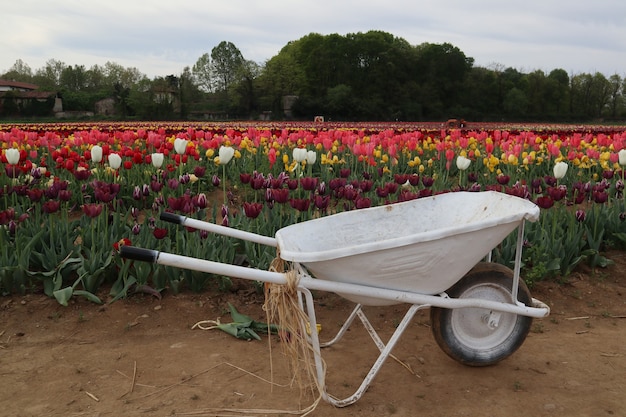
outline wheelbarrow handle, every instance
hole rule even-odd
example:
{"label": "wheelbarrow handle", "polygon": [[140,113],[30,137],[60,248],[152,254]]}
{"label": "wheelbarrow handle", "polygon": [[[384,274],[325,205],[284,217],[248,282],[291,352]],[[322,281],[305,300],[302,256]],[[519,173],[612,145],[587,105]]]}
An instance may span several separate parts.
{"label": "wheelbarrow handle", "polygon": [[178,214],[167,212],[161,212],[160,215],[160,219],[171,223],[181,225],[183,224],[185,220],[185,216],[180,215]]}
{"label": "wheelbarrow handle", "polygon": [[120,256],[124,258],[145,262],[156,263],[158,259],[159,252],[155,250],[142,248],[131,246],[124,245],[120,247]]}
{"label": "wheelbarrow handle", "polygon": [[169,212],[161,212],[160,217],[161,220],[180,225],[210,232],[257,243],[273,247],[277,247],[278,245],[275,238],[249,232],[200,220]]}

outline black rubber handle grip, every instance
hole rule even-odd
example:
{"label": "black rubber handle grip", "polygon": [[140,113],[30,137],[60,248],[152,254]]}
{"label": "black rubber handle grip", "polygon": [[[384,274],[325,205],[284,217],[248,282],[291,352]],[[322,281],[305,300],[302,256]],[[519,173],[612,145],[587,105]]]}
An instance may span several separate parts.
{"label": "black rubber handle grip", "polygon": [[161,212],[160,214],[160,218],[161,220],[176,224],[182,224],[184,221],[185,217],[178,214],[167,212]]}
{"label": "black rubber handle grip", "polygon": [[120,256],[124,258],[141,261],[156,263],[158,256],[158,251],[130,246],[124,245],[120,247]]}

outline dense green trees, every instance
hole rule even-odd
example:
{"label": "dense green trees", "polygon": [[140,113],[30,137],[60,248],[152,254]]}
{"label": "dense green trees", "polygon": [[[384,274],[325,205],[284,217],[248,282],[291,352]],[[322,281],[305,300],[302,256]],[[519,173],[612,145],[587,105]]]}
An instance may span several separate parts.
{"label": "dense green trees", "polygon": [[474,66],[474,60],[450,43],[410,45],[406,40],[380,30],[343,35],[311,33],[284,46],[279,53],[262,64],[246,60],[234,43],[224,41],[200,57],[192,68],[186,67],[181,74],[149,79],[135,68],[126,68],[111,62],[90,68],[49,60],[44,67],[33,72],[27,64],[19,59],[1,78],[38,84],[42,90],[60,92],[67,110],[92,110],[96,101],[106,97],[115,98],[117,117],[146,119],[210,117],[229,118],[254,118],[269,111],[275,119],[285,118],[285,96],[298,96],[289,113],[294,117],[309,120],[316,115],[324,115],[327,120],[444,120],[451,117],[477,121],[563,121],[622,120],[626,118],[626,80],[618,74],[569,74],[559,67],[547,73],[539,69],[526,73],[499,64],[488,68]]}

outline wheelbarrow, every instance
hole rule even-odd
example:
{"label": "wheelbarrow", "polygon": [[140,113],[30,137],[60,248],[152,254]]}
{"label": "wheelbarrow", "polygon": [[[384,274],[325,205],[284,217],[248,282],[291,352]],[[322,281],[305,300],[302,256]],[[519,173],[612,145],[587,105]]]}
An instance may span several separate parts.
{"label": "wheelbarrow", "polygon": [[[298,275],[298,292],[306,310],[310,329],[318,328],[311,290],[333,292],[355,303],[355,307],[335,337],[322,344],[316,331],[310,333],[318,384],[324,400],[339,408],[354,403],[363,395],[418,310],[430,308],[431,329],[437,343],[446,354],[458,362],[472,366],[492,365],[512,355],[525,340],[533,319],[549,316],[550,308],[532,297],[520,275],[524,222],[539,219],[540,208],[528,200],[497,192],[452,192],[404,202],[335,214],[287,226],[277,231],[275,237],[268,237],[167,212],[160,214],[163,220],[277,248],[281,259],[292,264]],[[346,399],[338,399],[327,393],[321,349],[339,341],[356,318],[361,321],[381,353],[357,390]],[[123,245],[120,252],[123,257],[198,271],[276,284],[287,284],[286,274]],[[381,306],[408,303],[410,307],[388,341],[383,342],[362,310],[362,306]],[[490,261],[491,251],[516,229],[517,234],[514,270]]]}

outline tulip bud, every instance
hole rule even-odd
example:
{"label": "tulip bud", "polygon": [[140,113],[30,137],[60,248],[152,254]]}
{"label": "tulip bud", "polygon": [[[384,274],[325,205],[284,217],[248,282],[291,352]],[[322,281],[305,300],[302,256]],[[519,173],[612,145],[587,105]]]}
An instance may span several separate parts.
{"label": "tulip bud", "polygon": [[626,166],[626,149],[622,149],[618,152],[619,164],[622,166]]}
{"label": "tulip bud", "polygon": [[185,154],[187,146],[188,141],[180,138],[176,138],[174,142],[174,148],[176,152],[176,153],[180,155]]}
{"label": "tulip bud", "polygon": [[119,154],[111,153],[113,154],[109,154],[108,159],[109,165],[112,169],[116,170],[119,169],[122,163],[122,159]]}
{"label": "tulip bud", "polygon": [[316,161],[316,155],[317,155],[315,151],[310,150],[310,151],[307,152],[307,154],[306,158],[307,164],[311,165],[315,163]]}
{"label": "tulip bud", "polygon": [[299,163],[303,161],[307,158],[307,150],[302,148],[294,148],[292,153],[293,157],[294,160]]}
{"label": "tulip bud", "polygon": [[219,163],[220,165],[224,165],[228,164],[234,155],[235,152],[233,148],[225,146],[221,146],[219,149]]}
{"label": "tulip bud", "polygon": [[152,164],[155,168],[159,169],[162,165],[164,160],[164,156],[163,153],[153,153],[152,155],[151,153],[151,158]]}
{"label": "tulip bud", "polygon": [[553,172],[554,176],[557,180],[561,179],[565,176],[568,169],[568,167],[567,163],[561,161],[557,163],[556,163],[553,169]]}
{"label": "tulip bud", "polygon": [[103,148],[97,145],[94,145],[91,150],[91,159],[94,163],[98,163],[102,161],[103,153]]}
{"label": "tulip bud", "polygon": [[463,156],[458,156],[456,160],[456,165],[458,169],[463,171],[467,169],[469,166],[471,162],[471,160]]}
{"label": "tulip bud", "polygon": [[12,165],[15,165],[19,163],[20,158],[20,154],[19,150],[14,148],[10,148],[5,151],[5,155],[8,163]]}

